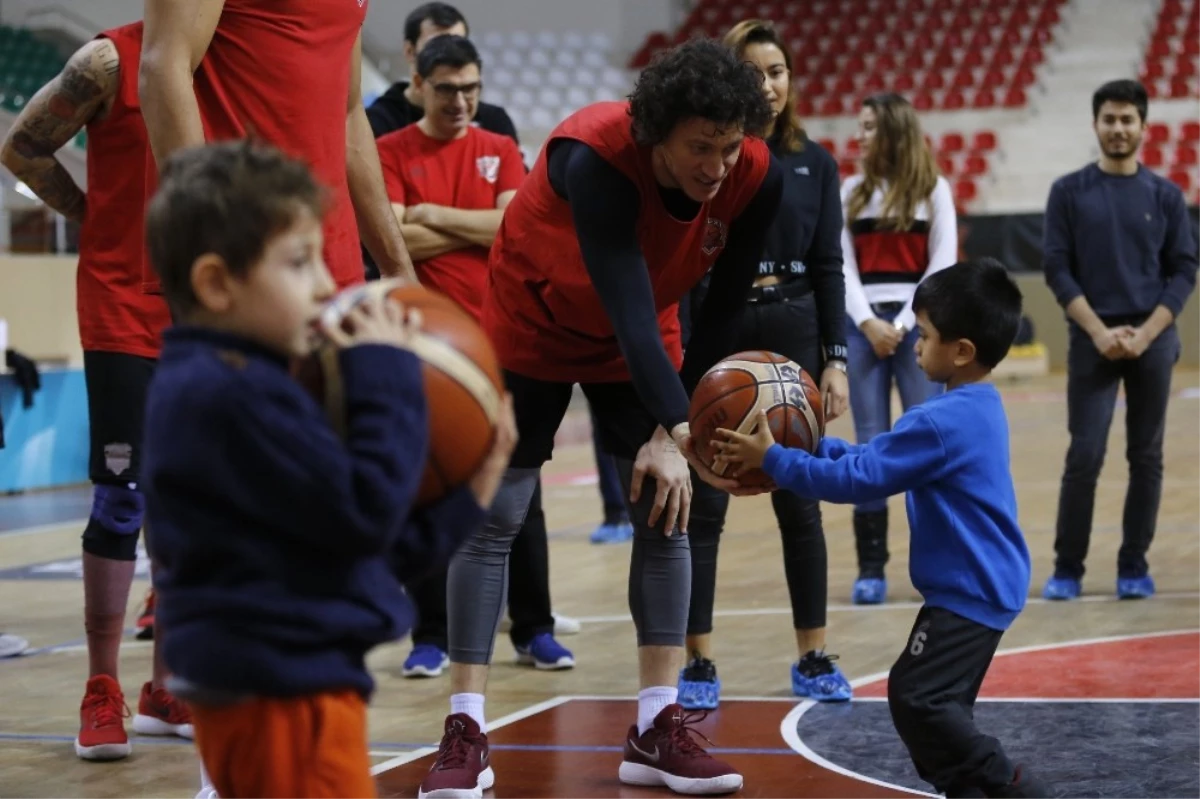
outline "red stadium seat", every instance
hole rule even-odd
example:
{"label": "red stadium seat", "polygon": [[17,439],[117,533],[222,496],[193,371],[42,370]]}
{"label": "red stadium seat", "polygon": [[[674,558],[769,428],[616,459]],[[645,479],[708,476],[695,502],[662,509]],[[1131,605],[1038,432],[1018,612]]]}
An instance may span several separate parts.
{"label": "red stadium seat", "polygon": [[965,137],[959,132],[946,132],[941,137],[938,146],[939,152],[951,154],[960,152],[965,149],[966,145]]}
{"label": "red stadium seat", "polygon": [[956,171],[956,165],[953,156],[947,153],[943,153],[939,152],[935,157],[938,168],[941,173],[947,177],[952,177]]}
{"label": "red stadium seat", "polygon": [[966,100],[962,92],[958,89],[950,89],[943,98],[941,106],[943,110],[951,111],[960,110],[966,107]]}
{"label": "red stadium seat", "polygon": [[1182,122],[1180,128],[1180,138],[1189,143],[1200,143],[1200,121],[1194,120]]}
{"label": "red stadium seat", "polygon": [[1144,137],[1144,141],[1148,144],[1160,144],[1170,140],[1170,129],[1165,123],[1157,122],[1151,122],[1146,124],[1146,131]]}
{"label": "red stadium seat", "polygon": [[975,181],[969,178],[964,178],[954,182],[954,198],[957,204],[966,206],[978,198],[978,187]]}
{"label": "red stadium seat", "polygon": [[966,157],[961,173],[966,177],[978,177],[984,175],[988,172],[988,163],[985,156],[978,154],[971,154]]}
{"label": "red stadium seat", "polygon": [[972,152],[985,153],[994,151],[997,146],[997,138],[995,133],[990,130],[980,130],[975,133],[972,139],[970,149]]}
{"label": "red stadium seat", "polygon": [[996,104],[996,100],[994,92],[989,88],[982,88],[976,92],[972,101],[972,108],[979,110],[994,108]]}
{"label": "red stadium seat", "polygon": [[1147,142],[1143,144],[1141,152],[1141,162],[1148,168],[1152,170],[1157,170],[1162,168],[1166,162],[1161,148],[1156,144]]}
{"label": "red stadium seat", "polygon": [[1193,181],[1191,172],[1185,169],[1176,169],[1169,172],[1167,177],[1181,189],[1185,195],[1190,195],[1193,188]]}
{"label": "red stadium seat", "polygon": [[1027,104],[1027,98],[1025,92],[1021,88],[1013,87],[1006,92],[1003,101],[1003,107],[1010,108],[1021,107]]}
{"label": "red stadium seat", "polygon": [[1196,147],[1190,144],[1184,143],[1180,143],[1175,147],[1173,166],[1196,166],[1200,161]]}

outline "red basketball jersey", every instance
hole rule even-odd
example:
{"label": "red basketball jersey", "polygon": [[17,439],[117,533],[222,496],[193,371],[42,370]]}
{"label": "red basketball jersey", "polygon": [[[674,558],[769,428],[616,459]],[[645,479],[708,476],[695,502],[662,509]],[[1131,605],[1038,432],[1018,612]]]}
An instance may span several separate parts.
{"label": "red basketball jersey", "polygon": [[557,381],[602,382],[629,380],[629,373],[610,321],[584,265],[569,206],[550,186],[546,156],[550,144],[557,139],[574,139],[589,145],[633,182],[641,195],[637,234],[653,288],[661,336],[677,369],[682,363],[682,350],[677,304],[711,267],[726,243],[729,226],[758,190],[769,167],[770,153],[762,139],[747,137],[739,160],[714,199],[705,203],[692,221],[679,221],[666,212],[652,168],[651,148],[637,145],[633,139],[627,101],[590,105],[570,116],[551,133],[522,189],[508,207],[490,255],[489,281],[482,319],[504,368],[527,376]]}
{"label": "red basketball jersey", "polygon": [[227,0],[204,58],[192,81],[208,141],[256,137],[307,163],[319,181],[331,191],[331,203],[324,221],[324,257],[339,288],[365,280],[357,227],[349,195],[346,170],[346,123],[353,48],[367,11],[367,0]]}
{"label": "red basketball jersey", "polygon": [[[449,141],[434,139],[413,124],[377,139],[377,145],[390,202],[410,207],[426,203],[466,210],[495,210],[498,195],[516,190],[524,180],[525,174],[521,153],[511,138],[473,127],[461,138]],[[480,319],[488,272],[488,248],[474,245],[414,263],[420,282],[449,296],[476,318]]]}
{"label": "red basketball jersey", "polygon": [[85,214],[80,230],[79,259],[76,280],[78,320],[83,350],[115,352],[151,358],[158,357],[161,333],[171,320],[163,297],[146,295],[141,289],[144,254],[145,175],[149,146],[138,100],[138,75],[142,37],[142,22],[103,31],[97,38],[108,38],[117,50],[119,62],[119,86],[108,112],[87,124],[87,200]]}

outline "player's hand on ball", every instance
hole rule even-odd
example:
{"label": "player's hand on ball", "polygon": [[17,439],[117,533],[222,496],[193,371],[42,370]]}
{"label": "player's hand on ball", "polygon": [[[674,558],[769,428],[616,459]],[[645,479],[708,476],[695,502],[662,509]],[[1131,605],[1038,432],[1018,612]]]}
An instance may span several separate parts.
{"label": "player's hand on ball", "polygon": [[511,394],[505,393],[502,399],[496,430],[496,437],[491,451],[478,471],[470,481],[469,487],[481,507],[487,509],[495,496],[508,466],[518,438]]}
{"label": "player's hand on ball", "polygon": [[713,465],[725,464],[728,470],[735,476],[744,470],[761,468],[767,451],[776,443],[770,429],[766,411],[759,411],[755,429],[750,435],[723,428],[716,431],[725,440],[714,440],[713,445],[718,452]]}
{"label": "player's hand on ball", "polygon": [[630,490],[630,503],[636,503],[641,496],[644,480],[648,476],[656,480],[656,492],[653,505],[646,522],[653,528],[662,517],[664,535],[671,536],[677,524],[680,532],[686,534],[689,519],[692,488],[688,462],[671,436],[662,427],[658,427],[650,440],[640,448],[635,459]]}
{"label": "player's hand on ball", "polygon": [[346,314],[344,325],[322,318],[322,332],[336,347],[343,348],[367,344],[381,344],[407,348],[420,331],[423,317],[418,309],[411,308],[406,311],[397,303],[381,295],[373,295],[365,298]]}

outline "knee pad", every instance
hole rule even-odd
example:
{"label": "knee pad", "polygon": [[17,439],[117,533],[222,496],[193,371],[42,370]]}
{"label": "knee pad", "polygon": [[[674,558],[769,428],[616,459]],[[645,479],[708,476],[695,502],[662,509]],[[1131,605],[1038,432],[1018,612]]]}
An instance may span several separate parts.
{"label": "knee pad", "polygon": [[142,526],[145,507],[144,495],[139,491],[125,486],[98,484],[94,486],[92,511],[83,535],[83,548],[85,552],[108,559],[130,561],[135,560],[139,532]]}

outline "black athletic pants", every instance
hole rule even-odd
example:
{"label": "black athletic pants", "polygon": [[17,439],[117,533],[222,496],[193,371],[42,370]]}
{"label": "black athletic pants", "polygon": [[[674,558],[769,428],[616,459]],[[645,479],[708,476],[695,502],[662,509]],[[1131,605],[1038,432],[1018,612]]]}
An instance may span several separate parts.
{"label": "black athletic pants", "polygon": [[998,740],[979,731],[974,722],[972,708],[1003,633],[972,621],[947,610],[926,605],[920,610],[904,650],[889,673],[888,702],[895,728],[908,750],[919,775],[947,796],[995,795],[1014,780],[1014,768]]}
{"label": "black athletic pants", "polygon": [[[786,491],[776,491],[770,496],[782,537],[784,568],[791,601],[794,629],[818,629],[826,626],[827,582],[827,554],[819,503]],[[793,359],[818,382],[823,368],[823,361],[815,299],[812,292],[777,302],[749,303],[742,317],[735,351],[762,349],[772,351]],[[693,474],[693,495],[689,526],[689,534],[692,556],[692,588],[687,631],[689,635],[700,635],[712,632],[719,541],[731,495],[712,487]]]}
{"label": "black athletic pants", "polygon": [[[1069,338],[1067,395],[1070,439],[1060,491],[1055,540],[1056,575],[1082,579],[1091,533],[1096,485],[1104,460],[1119,387],[1125,385],[1126,455],[1130,470],[1122,520],[1122,543],[1118,555],[1118,575],[1123,578],[1140,578],[1148,573],[1146,555],[1154,536],[1162,491],[1164,434],[1172,371],[1182,348],[1176,326],[1167,327],[1138,359],[1109,360],[1100,355],[1088,335],[1072,323]],[[1139,319],[1109,319],[1106,324],[1140,323]]]}
{"label": "black athletic pants", "polygon": [[[510,639],[523,646],[540,634],[553,632],[554,624],[549,586],[549,564],[547,531],[543,509],[541,485],[539,480],[522,527],[513,542],[509,561],[508,612],[512,622]],[[428,644],[436,646],[444,652],[448,652],[447,569],[442,568],[408,589],[418,612],[418,621],[412,635],[413,645]]]}

